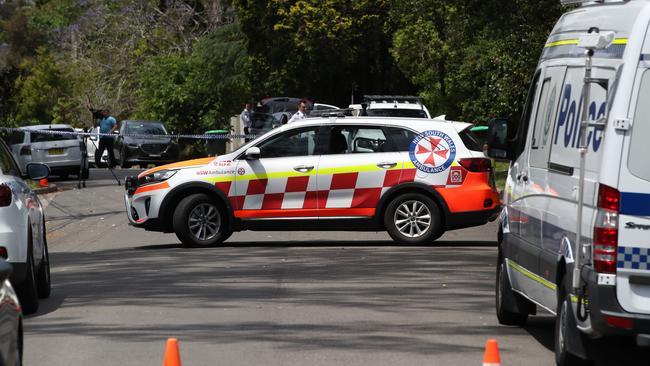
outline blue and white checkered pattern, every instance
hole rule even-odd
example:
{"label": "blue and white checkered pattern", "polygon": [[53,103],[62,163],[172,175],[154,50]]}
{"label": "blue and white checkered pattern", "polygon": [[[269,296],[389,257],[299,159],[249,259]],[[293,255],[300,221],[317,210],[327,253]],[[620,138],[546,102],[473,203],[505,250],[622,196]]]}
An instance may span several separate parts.
{"label": "blue and white checkered pattern", "polygon": [[617,268],[632,269],[646,270],[650,269],[650,265],[649,261],[650,257],[650,249],[648,248],[626,247],[618,246],[617,263]]}

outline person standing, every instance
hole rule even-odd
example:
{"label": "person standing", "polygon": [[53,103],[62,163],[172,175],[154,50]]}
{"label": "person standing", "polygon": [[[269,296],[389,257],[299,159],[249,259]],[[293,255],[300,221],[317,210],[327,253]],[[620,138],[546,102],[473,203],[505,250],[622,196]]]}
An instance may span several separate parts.
{"label": "person standing", "polygon": [[[243,126],[245,135],[249,135],[250,134],[250,130],[252,126],[251,109],[251,103],[246,103],[245,106],[244,110],[241,112],[240,116],[240,120]],[[249,137],[245,138],[245,142],[246,142],[250,141]]]}
{"label": "person standing", "polygon": [[301,100],[298,104],[298,111],[293,115],[292,116],[287,123],[292,123],[303,119],[306,118],[306,102]]}
{"label": "person standing", "polygon": [[[113,168],[115,165],[115,160],[113,147],[114,143],[114,136],[100,136],[99,141],[99,145],[95,153],[95,162],[97,167],[101,167],[101,158],[104,151],[106,148],[108,150],[109,168]],[[102,114],[103,118],[97,121],[100,134],[111,134],[116,130],[118,126],[115,118],[110,115],[110,111],[107,109],[103,109]]]}

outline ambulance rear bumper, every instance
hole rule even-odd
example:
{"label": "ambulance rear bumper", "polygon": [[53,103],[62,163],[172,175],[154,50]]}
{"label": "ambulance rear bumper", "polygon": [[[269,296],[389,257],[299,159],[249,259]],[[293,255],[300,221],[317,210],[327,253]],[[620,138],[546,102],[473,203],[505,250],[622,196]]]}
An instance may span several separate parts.
{"label": "ambulance rear bumper", "polygon": [[483,225],[494,220],[498,217],[501,210],[501,206],[497,205],[494,208],[485,210],[476,211],[458,212],[459,213],[448,212],[446,219],[446,229],[451,230]]}

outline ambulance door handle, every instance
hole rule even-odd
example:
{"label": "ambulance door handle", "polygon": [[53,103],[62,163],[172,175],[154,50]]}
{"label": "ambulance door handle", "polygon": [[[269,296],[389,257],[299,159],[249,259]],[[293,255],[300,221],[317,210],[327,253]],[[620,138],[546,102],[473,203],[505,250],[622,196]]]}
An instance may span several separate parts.
{"label": "ambulance door handle", "polygon": [[388,169],[390,169],[396,166],[398,164],[394,162],[381,162],[376,164],[379,168]]}
{"label": "ambulance door handle", "polygon": [[293,168],[294,170],[302,173],[306,173],[314,169],[314,166],[300,165],[302,166],[296,166]]}

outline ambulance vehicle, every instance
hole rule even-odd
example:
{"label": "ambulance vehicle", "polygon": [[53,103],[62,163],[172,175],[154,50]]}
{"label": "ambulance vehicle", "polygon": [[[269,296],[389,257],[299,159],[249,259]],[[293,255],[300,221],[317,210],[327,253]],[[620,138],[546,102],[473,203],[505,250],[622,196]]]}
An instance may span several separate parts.
{"label": "ambulance vehicle", "polygon": [[501,324],[522,324],[539,307],[555,314],[555,356],[558,365],[567,365],[598,357],[598,351],[612,348],[597,346],[628,340],[640,346],[650,346],[650,1],[595,2],[577,4],[558,20],[544,47],[533,77],[523,116],[515,132],[506,120],[493,120],[488,131],[488,156],[511,160],[506,184],[498,236],[499,246],[496,285],[496,312]]}
{"label": "ambulance vehicle", "polygon": [[387,231],[395,241],[408,244],[429,244],[448,230],[484,224],[498,216],[500,204],[494,184],[490,161],[471,137],[468,123],[410,118],[331,117],[307,119],[277,128],[226,155],[171,164],[146,171],[136,177],[127,178],[125,199],[129,223],[135,226],[154,231],[174,232],[186,246],[209,246],[224,242],[234,231],[251,230],[308,230]]}

